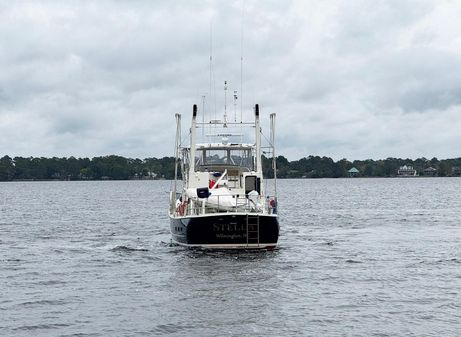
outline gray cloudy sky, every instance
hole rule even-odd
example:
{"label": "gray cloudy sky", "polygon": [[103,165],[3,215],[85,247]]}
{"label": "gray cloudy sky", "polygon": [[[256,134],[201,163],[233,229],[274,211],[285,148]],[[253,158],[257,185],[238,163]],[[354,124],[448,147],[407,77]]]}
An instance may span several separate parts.
{"label": "gray cloudy sky", "polygon": [[256,103],[260,104],[263,118],[276,111],[278,152],[292,160],[313,154],[350,159],[401,157],[453,158],[461,155],[461,2],[454,0],[335,0],[185,1],[0,1],[0,156],[93,156],[113,154],[139,158],[169,156],[174,152],[175,112],[183,113],[185,126],[189,122],[192,104],[201,102],[202,95],[209,95],[210,24],[212,29],[214,75],[218,110],[223,106],[222,82],[228,80],[230,93],[240,89],[241,26],[243,26],[243,91],[239,95],[247,112]]}

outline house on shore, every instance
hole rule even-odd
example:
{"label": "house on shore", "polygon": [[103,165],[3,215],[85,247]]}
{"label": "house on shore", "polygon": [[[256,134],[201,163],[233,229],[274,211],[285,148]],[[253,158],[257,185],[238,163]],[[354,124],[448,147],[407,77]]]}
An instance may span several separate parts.
{"label": "house on shore", "polygon": [[352,168],[348,170],[348,176],[351,177],[357,177],[359,174],[360,173],[358,169],[354,167],[352,167]]}
{"label": "house on shore", "polygon": [[452,174],[450,175],[455,176],[461,176],[461,167],[457,166],[456,167],[452,167],[452,172],[451,172]]}
{"label": "house on shore", "polygon": [[423,174],[424,176],[428,176],[432,177],[437,176],[437,169],[436,169],[432,167],[429,167],[423,170]]}
{"label": "house on shore", "polygon": [[412,177],[417,176],[417,171],[411,166],[403,165],[405,166],[402,166],[398,169],[397,174],[398,177]]}

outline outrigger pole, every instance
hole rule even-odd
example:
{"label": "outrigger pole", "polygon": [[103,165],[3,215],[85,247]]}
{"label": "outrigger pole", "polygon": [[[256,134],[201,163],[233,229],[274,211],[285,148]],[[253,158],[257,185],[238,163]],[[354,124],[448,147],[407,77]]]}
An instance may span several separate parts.
{"label": "outrigger pole", "polygon": [[175,168],[174,189],[174,193],[173,198],[170,198],[171,200],[172,205],[170,206],[174,207],[174,203],[176,198],[177,192],[177,177],[178,173],[179,153],[180,140],[181,132],[181,114],[177,113],[175,114],[176,122],[176,129],[175,150]]}
{"label": "outrigger pole", "polygon": [[271,112],[270,117],[270,140],[272,148],[272,166],[274,177],[274,196],[277,197],[277,168],[276,163],[275,142],[275,124],[276,114]]}
{"label": "outrigger pole", "polygon": [[257,172],[262,172],[261,153],[261,132],[259,114],[259,104],[255,104],[255,131],[256,140],[255,138],[256,144],[256,164],[256,168]]}
{"label": "outrigger pole", "polygon": [[191,124],[190,138],[191,136],[190,143],[190,155],[189,172],[189,176],[188,178],[190,182],[191,175],[194,174],[195,170],[195,155],[196,135],[196,124],[197,110],[197,106],[195,103],[193,106],[192,125]]}

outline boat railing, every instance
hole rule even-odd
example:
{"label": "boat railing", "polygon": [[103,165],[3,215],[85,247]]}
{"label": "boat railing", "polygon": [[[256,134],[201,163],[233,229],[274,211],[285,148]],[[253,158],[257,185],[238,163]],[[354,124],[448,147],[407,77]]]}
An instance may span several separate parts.
{"label": "boat railing", "polygon": [[237,213],[241,212],[259,214],[277,214],[276,198],[273,196],[256,196],[258,197],[246,195],[239,196],[228,194],[230,195],[218,195],[211,198],[203,198],[193,197],[186,200],[176,201],[175,208],[173,206],[170,212],[176,216],[188,216],[209,214],[222,213]]}

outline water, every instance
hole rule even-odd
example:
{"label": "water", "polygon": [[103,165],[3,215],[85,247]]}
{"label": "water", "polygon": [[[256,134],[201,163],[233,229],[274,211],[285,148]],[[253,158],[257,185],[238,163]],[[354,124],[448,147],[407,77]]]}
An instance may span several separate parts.
{"label": "water", "polygon": [[280,249],[272,252],[246,253],[215,253],[187,250],[169,245],[169,223],[166,213],[169,183],[160,181],[132,182],[46,182],[0,183],[0,336],[355,336],[461,336],[461,178],[415,178],[411,179],[353,179],[279,180],[279,199],[281,228]]}

